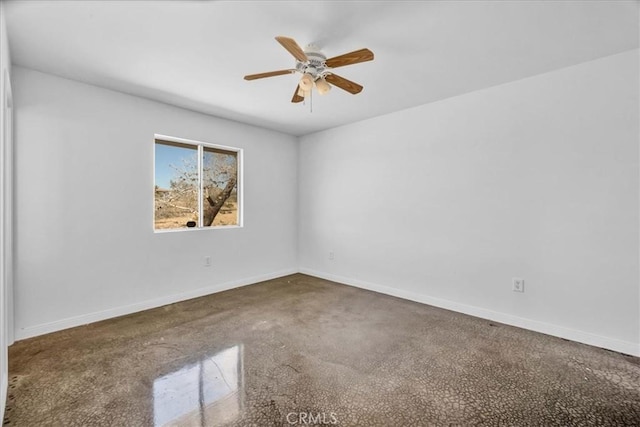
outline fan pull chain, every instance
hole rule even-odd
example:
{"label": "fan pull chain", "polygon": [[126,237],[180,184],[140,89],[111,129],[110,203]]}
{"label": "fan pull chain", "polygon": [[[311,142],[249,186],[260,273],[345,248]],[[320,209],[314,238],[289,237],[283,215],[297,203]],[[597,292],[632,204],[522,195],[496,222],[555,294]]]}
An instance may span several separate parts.
{"label": "fan pull chain", "polygon": [[310,113],[314,112],[313,111],[312,104],[312,90],[308,90],[309,96],[306,96],[306,92],[305,91],[305,95],[303,98],[303,105],[307,106],[307,98],[309,98]]}

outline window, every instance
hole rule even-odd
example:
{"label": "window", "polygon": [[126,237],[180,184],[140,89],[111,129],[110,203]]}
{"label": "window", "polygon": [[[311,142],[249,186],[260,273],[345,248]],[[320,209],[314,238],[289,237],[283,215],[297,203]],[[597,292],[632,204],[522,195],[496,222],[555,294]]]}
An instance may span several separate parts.
{"label": "window", "polygon": [[238,226],[242,226],[241,203],[241,176],[242,150],[235,148],[163,136],[156,135],[155,144],[154,230],[163,230]]}

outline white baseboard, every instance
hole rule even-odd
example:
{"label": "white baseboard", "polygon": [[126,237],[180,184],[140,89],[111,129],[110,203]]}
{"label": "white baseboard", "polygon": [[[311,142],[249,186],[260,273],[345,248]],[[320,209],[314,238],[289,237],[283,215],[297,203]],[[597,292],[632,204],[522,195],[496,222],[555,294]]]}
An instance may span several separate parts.
{"label": "white baseboard", "polygon": [[[297,272],[347,285],[442,308],[526,329],[635,356],[640,357],[640,344],[606,337],[586,332],[490,310],[400,289],[314,270],[303,267],[299,269],[289,269],[262,275],[241,279],[181,293],[96,312],[23,328],[16,331],[15,336],[16,341],[133,313],[211,294],[289,275]],[[0,384],[2,394],[6,397],[7,384]]]}
{"label": "white baseboard", "polygon": [[297,273],[299,271],[294,268],[232,281],[207,287],[201,288],[186,292],[148,300],[128,305],[72,317],[51,322],[27,327],[17,330],[15,334],[16,341],[100,321],[141,311],[159,307],[170,304],[219,292],[241,287]]}
{"label": "white baseboard", "polygon": [[606,337],[594,334],[547,323],[459,303],[448,300],[436,298],[425,295],[359,280],[318,271],[302,267],[299,272],[308,275],[380,293],[462,313],[477,317],[502,323],[578,342],[627,354],[640,357],[640,344]]}

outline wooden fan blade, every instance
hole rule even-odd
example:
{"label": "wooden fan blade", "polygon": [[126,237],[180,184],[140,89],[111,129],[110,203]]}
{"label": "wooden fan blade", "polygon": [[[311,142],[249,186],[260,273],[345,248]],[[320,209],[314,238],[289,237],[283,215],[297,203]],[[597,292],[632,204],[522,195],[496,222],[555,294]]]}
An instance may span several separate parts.
{"label": "wooden fan blade", "polygon": [[308,60],[307,56],[294,39],[282,36],[279,36],[274,38],[300,62],[307,62]]}
{"label": "wooden fan blade", "polygon": [[263,73],[254,74],[250,75],[247,75],[243,78],[246,80],[253,80],[263,78],[276,76],[293,73],[296,71],[292,69],[288,69],[286,70],[281,70]]}
{"label": "wooden fan blade", "polygon": [[348,80],[335,74],[328,74],[325,78],[326,81],[352,94],[356,94],[362,91],[363,86]]}
{"label": "wooden fan blade", "polygon": [[338,56],[331,58],[327,59],[325,63],[328,68],[333,68],[374,60],[374,54],[370,50],[365,48]]}
{"label": "wooden fan blade", "polygon": [[294,103],[298,103],[304,101],[304,97],[299,96],[298,94],[299,86],[297,85],[293,96],[291,102]]}

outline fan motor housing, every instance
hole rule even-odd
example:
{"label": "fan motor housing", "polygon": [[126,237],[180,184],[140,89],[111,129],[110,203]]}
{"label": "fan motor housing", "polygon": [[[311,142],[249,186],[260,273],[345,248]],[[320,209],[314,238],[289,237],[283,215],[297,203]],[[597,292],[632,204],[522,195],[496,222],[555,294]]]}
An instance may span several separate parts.
{"label": "fan motor housing", "polygon": [[297,62],[296,66],[296,70],[304,74],[308,74],[312,76],[314,80],[323,76],[327,68],[325,64],[327,58],[316,46],[312,45],[305,46],[304,52],[308,58],[308,62]]}

